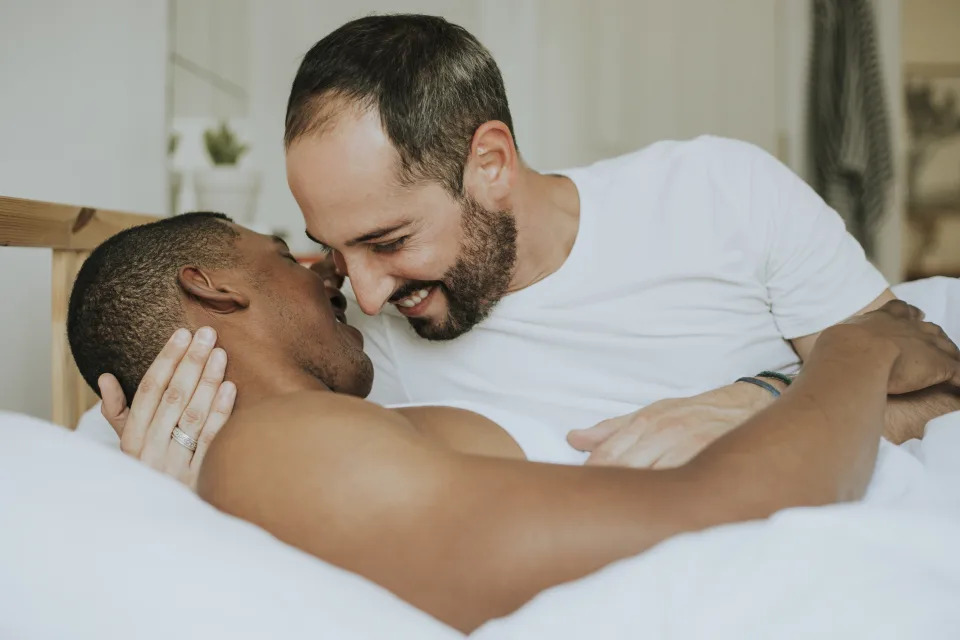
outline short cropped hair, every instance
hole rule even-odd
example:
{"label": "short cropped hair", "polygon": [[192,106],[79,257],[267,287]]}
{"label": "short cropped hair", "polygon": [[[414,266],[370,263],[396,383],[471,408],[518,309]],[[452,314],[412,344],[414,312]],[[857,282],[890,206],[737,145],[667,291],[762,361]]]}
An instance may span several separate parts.
{"label": "short cropped hair", "polygon": [[69,303],[67,331],[72,354],[85,381],[99,394],[97,379],[104,373],[112,373],[119,380],[129,405],[147,369],[176,329],[185,326],[178,281],[179,270],[186,265],[214,269],[235,266],[240,259],[234,246],[240,234],[225,223],[232,220],[223,214],[208,212],[194,212],[127,229],[110,238],[94,250],[82,266],[74,284]]}
{"label": "short cropped hair", "polygon": [[439,182],[454,196],[463,195],[463,174],[473,135],[484,122],[502,120],[513,133],[513,125],[501,73],[489,51],[465,29],[436,16],[404,14],[369,16],[346,23],[316,43],[304,57],[293,82],[286,113],[285,142],[286,148],[303,136],[321,131],[345,104],[376,109],[386,133],[399,154],[401,164],[398,177],[403,185],[426,180]]}

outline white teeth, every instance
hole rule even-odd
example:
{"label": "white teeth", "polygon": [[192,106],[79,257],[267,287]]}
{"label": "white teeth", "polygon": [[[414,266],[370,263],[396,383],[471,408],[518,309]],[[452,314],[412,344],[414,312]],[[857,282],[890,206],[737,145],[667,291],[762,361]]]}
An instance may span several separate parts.
{"label": "white teeth", "polygon": [[419,304],[429,295],[430,289],[421,289],[421,290],[394,304],[407,308],[411,308]]}

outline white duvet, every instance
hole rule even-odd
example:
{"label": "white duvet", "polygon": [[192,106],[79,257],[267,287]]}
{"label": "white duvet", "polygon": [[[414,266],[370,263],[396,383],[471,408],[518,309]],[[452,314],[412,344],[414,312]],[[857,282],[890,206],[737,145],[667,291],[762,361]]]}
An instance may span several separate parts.
{"label": "white duvet", "polygon": [[[119,638],[387,638],[446,639],[463,637],[371,583],[288,547],[253,526],[217,512],[175,482],[90,439],[25,416],[0,412],[0,639]],[[866,502],[851,505],[784,511],[768,520],[727,526],[678,537],[575,582],[548,590],[510,617],[488,623],[471,636],[482,640],[553,638],[959,638],[960,629],[960,411],[930,423],[925,439],[900,448],[884,444]],[[948,297],[948,281],[937,281],[926,309],[932,316],[960,303],[960,296]],[[921,289],[897,293],[916,302]]]}
{"label": "white duvet", "polygon": [[[0,412],[0,470],[0,638],[297,638],[301,637],[450,639],[462,636],[371,583],[282,544],[254,526],[217,512],[177,483],[106,447],[38,420]],[[885,446],[868,501],[853,505],[785,511],[766,521],[739,524],[681,536],[578,581],[549,590],[510,617],[489,623],[472,634],[478,639],[585,638],[960,638],[960,411],[930,423],[926,439],[913,451]]]}
{"label": "white duvet", "polygon": [[769,520],[732,525],[676,537],[637,557],[622,561],[583,579],[547,591],[509,618],[488,623],[473,635],[485,639],[570,638],[875,638],[960,638],[960,415],[959,411],[931,422],[923,443],[913,442],[913,452],[887,444],[883,449],[870,491],[865,502],[824,508],[784,510]]}

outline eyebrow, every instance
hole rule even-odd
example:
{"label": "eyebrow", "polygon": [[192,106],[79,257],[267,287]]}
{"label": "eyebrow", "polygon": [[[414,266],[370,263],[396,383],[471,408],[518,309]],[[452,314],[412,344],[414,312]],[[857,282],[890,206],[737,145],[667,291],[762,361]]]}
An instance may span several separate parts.
{"label": "eyebrow", "polygon": [[[376,240],[393,233],[410,225],[412,221],[406,220],[398,224],[379,228],[358,237],[345,243],[347,247],[352,247],[359,244]],[[325,243],[317,239],[310,234],[308,230],[305,231],[306,236],[315,243],[323,246],[327,246]]]}

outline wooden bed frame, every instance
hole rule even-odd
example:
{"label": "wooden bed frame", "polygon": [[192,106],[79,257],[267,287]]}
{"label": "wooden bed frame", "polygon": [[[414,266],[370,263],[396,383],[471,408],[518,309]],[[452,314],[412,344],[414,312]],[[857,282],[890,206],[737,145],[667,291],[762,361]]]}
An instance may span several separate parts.
{"label": "wooden bed frame", "polygon": [[83,262],[93,249],[109,237],[124,229],[160,219],[154,216],[14,198],[0,196],[0,246],[45,248],[52,249],[52,310],[51,317],[52,341],[52,422],[73,429],[84,412],[96,403],[97,397],[86,384],[75,365],[67,339],[66,326],[69,298],[74,280]]}

